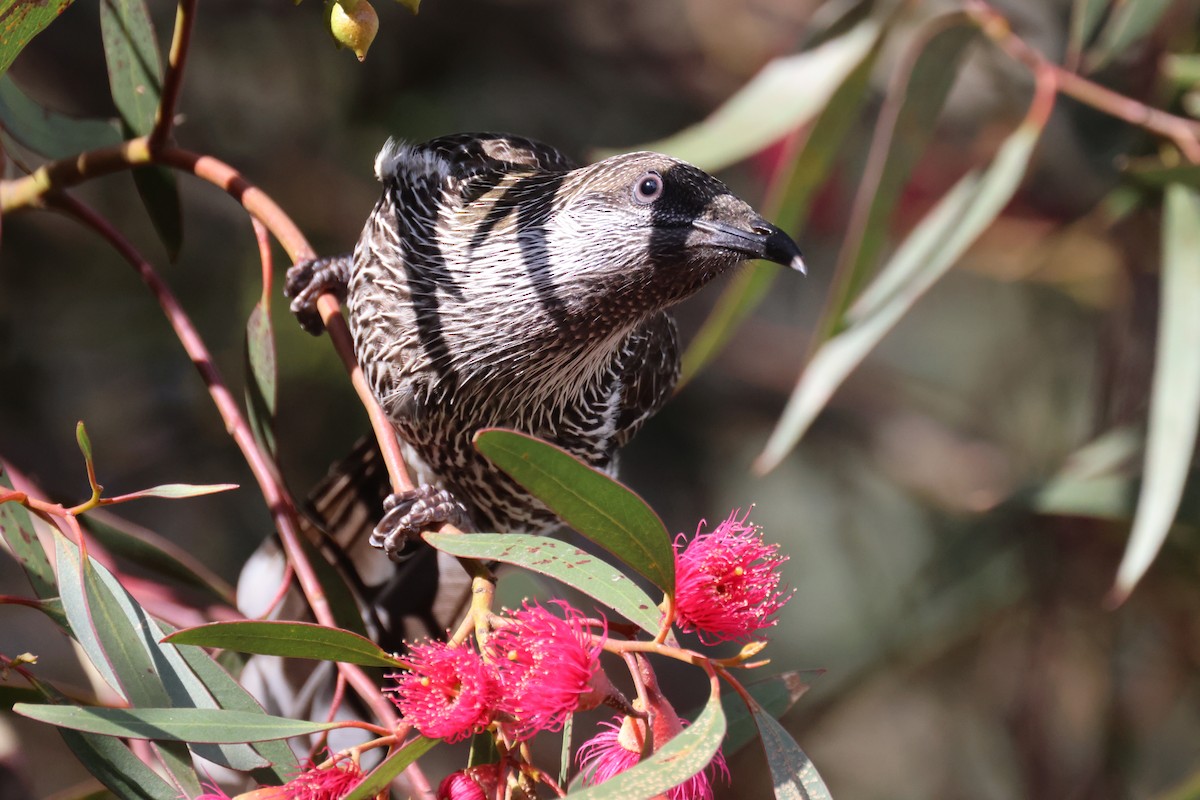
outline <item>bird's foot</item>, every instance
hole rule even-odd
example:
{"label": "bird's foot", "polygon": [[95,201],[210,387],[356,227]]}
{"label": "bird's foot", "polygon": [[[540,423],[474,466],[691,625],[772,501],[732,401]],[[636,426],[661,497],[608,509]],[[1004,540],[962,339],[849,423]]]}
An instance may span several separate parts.
{"label": "bird's foot", "polygon": [[324,329],[324,324],[316,306],[317,298],[328,291],[344,301],[353,261],[352,255],[346,254],[341,256],[313,259],[300,262],[287,271],[284,290],[285,296],[291,299],[290,308],[304,330],[318,336]]}
{"label": "bird's foot", "polygon": [[460,527],[469,527],[469,515],[465,507],[449,491],[427,484],[423,484],[415,488],[404,492],[392,494],[384,500],[384,516],[370,535],[370,545],[383,550],[392,561],[403,561],[409,554],[406,547],[410,542],[419,542],[421,532],[439,527],[447,523]]}

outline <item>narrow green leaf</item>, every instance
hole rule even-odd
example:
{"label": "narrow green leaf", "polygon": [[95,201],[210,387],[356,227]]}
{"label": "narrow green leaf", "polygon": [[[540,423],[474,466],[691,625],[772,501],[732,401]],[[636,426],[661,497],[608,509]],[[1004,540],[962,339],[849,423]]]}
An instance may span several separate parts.
{"label": "narrow green leaf", "polygon": [[417,737],[409,742],[402,748],[389,756],[365,777],[343,800],[369,800],[381,792],[401,773],[418,758],[438,744],[440,740],[423,737]]}
{"label": "narrow green leaf", "polygon": [[761,709],[755,709],[754,716],[764,747],[774,783],[775,797],[779,800],[830,800],[831,796],[823,780],[810,760],[791,736],[773,716]]}
{"label": "narrow green leaf", "polygon": [[216,744],[231,744],[288,738],[336,728],[340,723],[302,721],[258,713],[217,709],[177,708],[115,708],[21,704],[14,705],[14,713],[42,722],[65,728],[110,736],[161,741],[198,742]]}
{"label": "narrow green leaf", "polygon": [[117,738],[59,728],[58,732],[78,761],[98,780],[122,800],[178,800],[181,795],[179,789],[168,783],[138,757],[122,742]]}
{"label": "narrow green leaf", "polygon": [[1076,55],[1083,52],[1091,41],[1103,18],[1111,0],[1073,0],[1069,35],[1068,52]]}
{"label": "narrow green leaf", "polygon": [[1170,185],[1166,191],[1163,224],[1163,251],[1161,303],[1155,366],[1153,375],[1143,481],[1133,527],[1114,585],[1115,600],[1127,597],[1159,551],[1176,513],[1189,470],[1200,424],[1200,361],[1197,357],[1197,344],[1200,338],[1200,191],[1181,185]]}
{"label": "narrow green leaf", "polygon": [[161,97],[162,61],[145,0],[100,0],[101,33],[106,60],[112,97],[124,123],[131,132],[140,136],[150,134]]}
{"label": "narrow green leaf", "polygon": [[240,487],[236,484],[219,484],[203,485],[181,484],[165,484],[115,497],[109,499],[113,502],[122,502],[134,499],[151,497],[177,499],[201,496],[233,490]]}
{"label": "narrow green leaf", "polygon": [[83,516],[80,521],[93,537],[111,554],[129,561],[159,577],[178,581],[188,586],[209,592],[214,599],[231,606],[235,604],[233,587],[203,564],[191,554],[161,536],[102,510],[95,510]]}
{"label": "narrow green leaf", "polygon": [[[57,597],[59,592],[54,571],[38,538],[28,511],[22,504],[11,501],[0,503],[0,534],[8,546],[9,551],[24,570],[36,595],[42,599]],[[0,461],[0,488],[13,489],[11,480]]]}
{"label": "narrow green leaf", "polygon": [[178,631],[166,637],[166,641],[176,644],[187,644],[230,649],[248,653],[335,661],[369,666],[402,667],[403,663],[368,639],[355,633],[310,623],[259,621],[236,621],[212,623]]}
{"label": "narrow green leaf", "polygon": [[269,309],[261,300],[254,307],[247,321],[245,347],[245,368],[247,373],[245,391],[248,416],[252,431],[259,444],[266,452],[274,454],[276,450],[274,422],[277,406],[277,366],[275,340]]}
{"label": "narrow green leaf", "polygon": [[83,580],[83,568],[80,560],[78,548],[57,531],[53,531],[57,569],[60,580],[59,587],[64,610],[71,627],[71,633],[101,678],[117,693],[125,697],[119,680],[100,642],[90,616]]}
{"label": "narrow green leaf", "polygon": [[978,30],[962,12],[953,12],[930,19],[916,36],[892,83],[873,138],[865,172],[857,194],[846,240],[838,260],[834,288],[815,334],[817,343],[825,341],[843,326],[846,309],[874,274],[880,254],[888,240],[889,221],[913,170],[933,137],[937,118],[960,71],[958,67],[970,46],[979,36]]}
{"label": "narrow green leaf", "polygon": [[72,0],[43,0],[39,2],[29,2],[29,0],[3,0],[0,4],[0,19],[3,23],[0,27],[0,75],[4,74],[17,56],[32,39],[59,16],[71,4]]}
{"label": "narrow green leaf", "polygon": [[[145,0],[100,0],[101,30],[112,96],[126,130],[133,135],[143,136],[149,134],[153,128],[161,98],[162,80],[162,59]],[[168,169],[152,166],[143,166],[132,170],[135,185],[154,226],[172,261],[176,259],[182,243],[182,215],[175,175]]]}
{"label": "narrow green leaf", "polygon": [[725,720],[719,696],[711,697],[704,710],[696,720],[646,760],[598,785],[570,794],[571,800],[647,800],[681,783],[707,767],[719,749],[726,730]]}
{"label": "narrow green leaf", "polygon": [[[224,668],[202,648],[193,646],[183,646],[175,648],[198,679],[222,708],[241,712],[265,714],[259,702],[226,672]],[[252,748],[269,764],[261,769],[264,775],[256,773],[256,777],[272,777],[281,783],[285,782],[299,770],[299,762],[290,747],[284,742],[270,740],[253,744]]]}
{"label": "narrow green leaf", "polygon": [[1095,46],[1089,50],[1085,62],[1087,71],[1093,72],[1102,68],[1132,45],[1141,40],[1155,28],[1165,11],[1170,7],[1172,0],[1126,0],[1115,5],[1107,23],[1101,31]]}
{"label": "narrow green leaf", "polygon": [[132,169],[132,178],[153,225],[172,262],[176,261],[182,246],[183,234],[182,206],[175,175],[170,169],[154,166],[141,166]]}
{"label": "narrow green leaf", "polygon": [[[113,737],[75,731],[59,727],[57,731],[79,762],[94,776],[120,798],[134,800],[178,800],[181,792],[178,788],[169,784],[140,759],[134,755],[122,741]],[[66,704],[67,698],[50,684],[33,679],[32,686],[44,699],[56,704]]]}
{"label": "narrow green leaf", "polygon": [[885,268],[857,300],[847,316],[850,325],[820,347],[805,369],[780,419],[755,467],[765,472],[778,464],[798,441],[844,379],[853,370],[929,288],[937,282],[999,214],[1019,186],[1042,128],[1034,122],[1026,122],[1010,135],[985,171],[972,171],[944,196],[898,248]]}
{"label": "narrow green leaf", "polygon": [[[96,639],[119,682],[123,695],[135,706],[167,706],[172,704],[172,696],[164,682],[171,672],[155,643],[142,637],[153,629],[153,624],[143,608],[118,583],[112,588],[98,575],[99,567],[89,558],[81,563],[81,578],[86,603],[87,623],[95,629]],[[192,766],[191,756],[184,744],[168,742],[158,745],[157,752],[160,760],[177,786],[185,792],[199,792],[199,781]],[[72,618],[73,630],[80,628]]]}
{"label": "narrow green leaf", "polygon": [[669,138],[634,148],[667,153],[711,171],[715,171],[748,157],[806,123],[824,108],[830,97],[874,45],[880,33],[880,21],[871,17],[860,22],[848,31],[808,52],[777,58],[765,67],[705,120]]}
{"label": "narrow green leaf", "polygon": [[[870,80],[883,39],[880,34],[860,63],[849,73],[833,94],[815,121],[798,156],[772,180],[772,190],[765,204],[764,214],[784,230],[798,231],[806,220],[811,202],[835,163],[852,125],[858,118],[869,88]],[[733,277],[683,355],[680,387],[688,382],[723,349],[739,326],[764,299],[783,267],[762,261],[750,269],[739,270]]]}
{"label": "narrow green leaf", "polygon": [[475,434],[475,447],[488,459],[535,496],[576,531],[605,548],[667,593],[674,592],[674,554],[669,535],[660,519],[640,497],[608,476],[584,464],[564,450],[524,434],[500,429],[488,429]]}
{"label": "narrow green leaf", "polygon": [[[108,569],[90,559],[82,568],[83,586],[86,594],[85,619],[79,623],[72,617],[73,630],[83,626],[95,636],[95,642],[83,645],[90,658],[104,660],[110,665],[127,699],[135,706],[215,709],[217,705],[210,692],[188,666],[176,647],[159,643],[165,634],[162,628],[126,590]],[[264,767],[267,761],[245,745],[214,747],[198,745],[194,748],[198,755],[230,768],[243,770]],[[186,772],[178,772],[174,775],[181,783],[194,778],[190,765],[190,756],[179,746],[167,744],[159,748],[164,758],[175,758]],[[59,548],[78,559],[78,552],[73,544],[65,543]]]}
{"label": "narrow green leaf", "polygon": [[580,549],[563,542],[543,536],[519,534],[475,534],[463,535],[428,533],[423,536],[433,547],[456,556],[513,564],[555,579],[595,599],[653,635],[658,633],[662,615],[653,600],[635,583],[615,568]]}

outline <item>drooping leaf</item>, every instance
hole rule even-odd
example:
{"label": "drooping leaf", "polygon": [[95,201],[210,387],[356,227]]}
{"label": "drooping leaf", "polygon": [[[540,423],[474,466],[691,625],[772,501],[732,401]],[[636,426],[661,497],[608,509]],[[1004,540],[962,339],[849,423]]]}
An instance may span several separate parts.
{"label": "drooping leaf", "polygon": [[336,728],[338,723],[303,721],[257,713],[216,709],[178,708],[116,708],[21,704],[14,705],[14,712],[28,718],[70,729],[112,736],[160,741],[195,742],[215,744],[231,744],[288,738]]}
{"label": "drooping leaf", "polygon": [[143,136],[151,132],[161,97],[162,81],[162,61],[158,44],[145,0],[100,0],[101,32],[112,97],[125,125],[134,135]]}
{"label": "drooping leaf", "polygon": [[1200,340],[1200,230],[1200,191],[1179,184],[1167,187],[1163,220],[1163,255],[1157,349],[1152,386],[1143,481],[1133,527],[1114,585],[1114,599],[1123,600],[1132,590],[1159,551],[1177,511],[1191,463],[1200,424],[1200,361],[1197,357],[1197,344]]}
{"label": "drooping leaf", "polygon": [[475,446],[482,454],[545,504],[576,531],[613,553],[616,557],[649,579],[666,593],[674,593],[674,554],[669,535],[660,519],[640,497],[608,476],[584,464],[563,450],[532,437],[512,431],[489,429],[475,434]]}
{"label": "drooping leaf", "polygon": [[773,779],[775,796],[779,800],[830,800],[831,795],[814,765],[791,736],[771,714],[757,708],[754,713],[754,719],[758,727]]}
{"label": "drooping leaf", "polygon": [[[160,51],[145,0],[100,0],[101,30],[112,96],[126,131],[132,135],[145,136],[153,129],[161,98],[163,69]],[[133,179],[153,224],[172,261],[176,259],[182,243],[182,215],[175,175],[169,170],[152,165],[133,169]]]}
{"label": "drooping leaf", "polygon": [[[793,671],[770,677],[744,686],[747,692],[768,714],[777,719],[783,716],[810,687],[801,674]],[[727,721],[727,731],[722,751],[728,756],[758,737],[757,725],[750,710],[737,692],[730,690],[722,694],[722,705]]]}
{"label": "drooping leaf", "polygon": [[662,615],[652,599],[630,579],[612,566],[567,543],[543,536],[519,534],[477,534],[463,535],[428,533],[423,536],[433,547],[456,556],[513,564],[558,580],[597,600],[652,634],[658,633]]}
{"label": "drooping leaf", "polygon": [[668,138],[634,148],[662,152],[690,162],[710,171],[715,171],[748,157],[806,123],[824,108],[830,97],[874,45],[881,30],[880,20],[869,16],[842,35],[827,41],[811,51],[775,59],[764,68],[704,121]]}
{"label": "drooping leaf", "polygon": [[[763,213],[785,231],[798,231],[806,219],[811,202],[837,160],[838,154],[867,97],[871,75],[884,39],[880,35],[861,61],[840,84],[818,116],[805,140],[803,148],[772,180],[772,189],[764,205]],[[764,299],[783,267],[767,262],[759,262],[750,269],[742,269],[734,275],[684,353],[679,388],[689,381],[724,348],[738,327]]]}
{"label": "drooping leaf", "polygon": [[[36,595],[43,599],[59,596],[57,580],[46,554],[38,538],[28,511],[24,506],[14,501],[0,503],[0,532],[13,556],[24,570]],[[10,478],[0,462],[0,490],[13,488]]]}
{"label": "drooping leaf", "polygon": [[834,288],[814,335],[817,342],[825,341],[843,326],[846,309],[874,274],[879,256],[887,242],[889,221],[913,170],[932,139],[937,118],[960,71],[958,67],[970,46],[979,36],[977,28],[969,23],[965,14],[954,12],[933,18],[925,24],[914,39],[906,58],[902,59],[896,79],[890,84],[888,96],[876,128],[862,182],[859,187],[845,242],[837,264]]}
{"label": "drooping leaf", "polygon": [[182,207],[175,175],[170,169],[154,166],[139,166],[132,169],[132,178],[153,225],[167,252],[168,258],[173,262],[177,260],[183,242],[183,226]]}
{"label": "drooping leaf", "polygon": [[178,631],[165,638],[167,642],[237,650],[247,653],[326,660],[370,666],[402,667],[403,663],[368,639],[355,633],[310,623],[261,621],[235,621],[212,623]]}
{"label": "drooping leaf", "polygon": [[369,800],[377,795],[387,787],[395,777],[401,773],[418,758],[438,744],[439,740],[422,737],[417,737],[409,742],[402,748],[389,756],[365,777],[343,800]]}
{"label": "drooping leaf", "polygon": [[703,712],[687,727],[651,756],[628,770],[619,774],[600,784],[571,794],[572,800],[647,800],[681,783],[707,767],[720,747],[726,728],[719,695],[709,699]]}
{"label": "drooping leaf", "polygon": [[267,453],[274,454],[276,447],[274,429],[274,421],[277,405],[277,367],[275,341],[269,308],[261,301],[253,307],[247,322],[245,348],[246,384],[245,388],[247,412],[252,431],[259,444]]}
{"label": "drooping leaf", "polygon": [[67,9],[73,0],[43,0],[39,2],[30,2],[26,0],[1,0],[0,5],[0,75],[4,74],[17,56],[32,39]]}
{"label": "drooping leaf", "polygon": [[1042,130],[1041,116],[1027,121],[1007,138],[986,170],[970,172],[940,200],[902,243],[875,280],[864,290],[847,314],[848,327],[823,344],[806,367],[778,423],[755,467],[763,472],[776,466],[797,442],[844,379],[854,369],[928,289],[939,280],[998,215],[1015,192],[1025,172],[1031,154]]}

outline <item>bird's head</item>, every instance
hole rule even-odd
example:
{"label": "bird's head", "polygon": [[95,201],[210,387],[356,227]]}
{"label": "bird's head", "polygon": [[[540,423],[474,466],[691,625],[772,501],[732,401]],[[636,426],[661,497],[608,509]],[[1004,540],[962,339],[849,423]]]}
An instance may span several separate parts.
{"label": "bird's head", "polygon": [[568,268],[572,274],[556,277],[595,285],[598,293],[646,304],[651,311],[672,304],[694,293],[710,280],[746,259],[765,259],[805,272],[799,247],[785,232],[771,224],[711,175],[687,163],[658,153],[639,152],[616,156],[566,173],[555,193],[554,212],[546,221],[550,242],[570,242],[581,250]]}

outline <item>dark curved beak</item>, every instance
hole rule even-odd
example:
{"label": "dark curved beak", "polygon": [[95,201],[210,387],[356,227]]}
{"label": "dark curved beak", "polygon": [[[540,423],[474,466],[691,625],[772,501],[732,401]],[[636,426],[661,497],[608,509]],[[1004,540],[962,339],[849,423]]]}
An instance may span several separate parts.
{"label": "dark curved beak", "polygon": [[693,227],[702,232],[707,244],[744,254],[748,258],[760,258],[788,267],[806,275],[806,269],[800,248],[786,232],[755,215],[747,229],[724,221],[699,218],[692,222]]}

